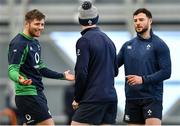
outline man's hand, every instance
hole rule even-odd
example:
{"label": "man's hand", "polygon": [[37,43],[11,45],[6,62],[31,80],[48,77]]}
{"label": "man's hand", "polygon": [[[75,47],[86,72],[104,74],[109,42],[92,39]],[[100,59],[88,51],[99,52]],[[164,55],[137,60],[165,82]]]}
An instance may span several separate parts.
{"label": "man's hand", "polygon": [[72,106],[74,110],[78,109],[79,107],[79,102],[78,104],[75,100],[72,102]]}
{"label": "man's hand", "polygon": [[24,79],[24,77],[20,75],[19,78],[19,82],[23,85],[28,85],[32,84],[32,80],[30,79]]}
{"label": "man's hand", "polygon": [[65,79],[70,81],[74,81],[75,80],[75,76],[69,72],[71,71],[69,70],[68,70],[64,72]]}
{"label": "man's hand", "polygon": [[141,76],[133,75],[128,75],[126,76],[127,82],[129,85],[138,85],[143,83],[142,78]]}

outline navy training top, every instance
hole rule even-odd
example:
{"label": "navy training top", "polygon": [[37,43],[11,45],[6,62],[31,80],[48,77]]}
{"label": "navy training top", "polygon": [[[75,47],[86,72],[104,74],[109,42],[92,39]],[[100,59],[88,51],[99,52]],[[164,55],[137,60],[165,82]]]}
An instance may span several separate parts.
{"label": "navy training top", "polygon": [[86,29],[81,32],[82,36],[77,42],[76,46],[77,60],[75,67],[75,75],[76,79],[75,84],[75,96],[74,98],[76,102],[111,102],[117,101],[117,96],[116,91],[114,87],[114,78],[118,73],[118,69],[116,57],[116,49],[111,39],[97,27],[93,28],[90,28]]}
{"label": "navy training top", "polygon": [[125,75],[135,75],[142,76],[143,80],[143,84],[139,85],[131,86],[125,81],[125,90],[126,98],[129,99],[138,99],[151,98],[155,98],[161,100],[162,100],[163,94],[163,81],[166,79],[170,78],[171,72],[171,65],[170,52],[168,47],[162,39],[161,39],[157,36],[151,31],[151,37],[148,39],[144,39],[139,35],[131,40],[125,43],[120,50],[117,57],[118,57],[118,67],[119,67],[124,64]]}

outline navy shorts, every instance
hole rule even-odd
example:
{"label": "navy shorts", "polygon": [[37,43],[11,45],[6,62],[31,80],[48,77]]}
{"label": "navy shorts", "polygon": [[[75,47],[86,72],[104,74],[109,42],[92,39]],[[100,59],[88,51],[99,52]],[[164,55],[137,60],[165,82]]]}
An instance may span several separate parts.
{"label": "navy shorts", "polygon": [[44,96],[43,92],[39,92],[38,95],[26,95],[20,96],[16,95],[15,99],[16,105],[18,109],[18,111],[22,113],[24,121],[27,125],[34,125],[50,118],[52,118],[51,114],[50,113],[49,109],[47,105],[47,101],[45,95]]}
{"label": "navy shorts", "polygon": [[162,101],[156,99],[148,98],[149,99],[144,99],[130,100],[126,100],[125,111],[124,118],[124,122],[128,123],[137,124],[145,124],[145,120],[149,118],[157,118],[161,120],[162,118],[162,109],[163,109],[162,105]]}
{"label": "navy shorts", "polygon": [[84,103],[80,104],[79,108],[76,110],[72,118],[72,120],[77,122],[90,124],[94,125],[107,124],[115,124],[116,117],[117,113],[117,102],[113,102],[111,103]]}

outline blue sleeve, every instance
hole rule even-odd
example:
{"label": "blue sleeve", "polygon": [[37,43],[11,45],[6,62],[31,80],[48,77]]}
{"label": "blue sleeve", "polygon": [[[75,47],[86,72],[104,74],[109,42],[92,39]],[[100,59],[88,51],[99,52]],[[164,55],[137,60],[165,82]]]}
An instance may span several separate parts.
{"label": "blue sleeve", "polygon": [[26,56],[28,52],[28,47],[27,43],[23,42],[13,42],[15,43],[11,43],[9,46],[8,59],[9,65],[11,64],[15,64],[19,65],[23,64],[26,58]]}
{"label": "blue sleeve", "polygon": [[39,66],[40,66],[39,70],[40,74],[44,77],[55,79],[64,79],[65,78],[63,73],[59,73],[51,70],[47,68],[46,67],[46,66],[41,59],[40,62]]}
{"label": "blue sleeve", "polygon": [[77,102],[79,102],[81,99],[85,91],[86,87],[86,83],[88,74],[88,69],[89,57],[90,53],[89,55],[89,50],[88,41],[84,38],[80,38],[77,43],[76,46],[76,51],[77,59],[75,67],[75,91],[74,100]]}
{"label": "blue sleeve", "polygon": [[16,42],[12,42],[9,46],[8,59],[9,66],[8,67],[8,74],[9,78],[15,82],[19,82],[19,76],[20,66],[25,62],[28,51],[28,46],[25,42],[21,42],[15,41]]}
{"label": "blue sleeve", "polygon": [[117,76],[119,72],[118,67],[118,62],[116,54],[116,48],[114,44],[113,44],[115,51],[115,56],[114,65],[115,77]]}
{"label": "blue sleeve", "polygon": [[42,76],[45,77],[55,79],[62,79],[63,81],[64,77],[64,74],[63,73],[59,73],[51,70],[45,67],[43,68],[42,68],[39,70]]}
{"label": "blue sleeve", "polygon": [[155,48],[156,58],[157,56],[157,61],[159,66],[159,70],[156,72],[150,75],[144,76],[143,77],[143,82],[146,83],[157,83],[161,82],[166,79],[170,78],[171,74],[171,63],[170,52],[168,46],[163,42],[161,42],[157,44]]}
{"label": "blue sleeve", "polygon": [[120,50],[117,56],[117,61],[118,67],[121,67],[124,63],[124,49],[125,45],[123,45]]}
{"label": "blue sleeve", "polygon": [[117,76],[119,72],[118,67],[117,57],[115,57],[114,65],[115,77]]}

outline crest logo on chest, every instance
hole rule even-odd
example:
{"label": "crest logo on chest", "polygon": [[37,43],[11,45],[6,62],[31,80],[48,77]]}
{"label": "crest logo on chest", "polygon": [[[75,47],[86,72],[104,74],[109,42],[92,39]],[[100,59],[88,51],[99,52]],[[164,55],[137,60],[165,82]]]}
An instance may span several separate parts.
{"label": "crest logo on chest", "polygon": [[152,47],[151,46],[149,43],[146,47],[147,51],[148,50]]}

